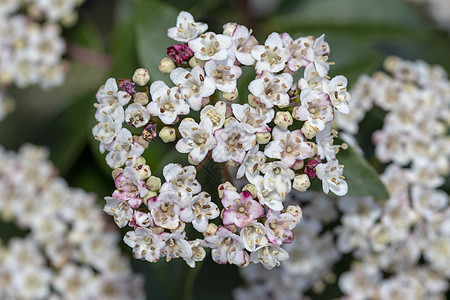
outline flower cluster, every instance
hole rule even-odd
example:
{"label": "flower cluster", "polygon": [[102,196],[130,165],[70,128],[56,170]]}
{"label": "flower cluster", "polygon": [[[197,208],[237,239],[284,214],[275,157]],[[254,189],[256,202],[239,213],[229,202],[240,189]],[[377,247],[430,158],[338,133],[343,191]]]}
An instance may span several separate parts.
{"label": "flower cluster", "polygon": [[[15,0],[0,1],[0,90],[5,90],[9,85],[14,84],[21,88],[33,85],[39,85],[44,88],[49,88],[61,85],[65,78],[65,62],[61,59],[66,49],[65,43],[61,36],[61,24],[68,25],[75,23],[77,16],[75,8],[85,0],[67,0],[63,1],[45,0],[31,0],[27,1]],[[0,107],[0,116],[8,111]]]}
{"label": "flower cluster", "polygon": [[3,221],[14,221],[20,229],[24,230],[25,237],[13,237],[5,244],[0,244],[0,299],[9,299],[144,299],[143,280],[131,272],[129,261],[122,256],[117,245],[118,236],[115,231],[108,228],[101,210],[96,204],[96,197],[80,189],[69,188],[63,179],[55,176],[56,171],[48,159],[48,153],[44,149],[26,144],[17,153],[0,148],[0,187],[2,191],[0,198],[0,211]]}
{"label": "flower cluster", "polygon": [[[155,262],[163,255],[167,260],[180,256],[191,266],[204,257],[203,247],[212,248],[213,259],[219,263],[231,263],[242,266],[260,262],[267,268],[272,268],[287,258],[287,253],[279,245],[293,241],[293,230],[302,217],[299,206],[285,207],[284,203],[291,190],[307,191],[314,176],[322,181],[324,193],[347,194],[347,184],[343,176],[343,166],[338,163],[336,155],[342,145],[333,145],[333,139],[338,133],[330,128],[336,112],[348,113],[350,96],[346,90],[347,82],[345,76],[327,77],[330,65],[328,61],[329,47],[323,36],[293,38],[288,34],[271,33],[261,45],[247,27],[233,23],[224,24],[222,35],[208,30],[208,25],[194,20],[188,12],[179,12],[175,27],[168,29],[167,36],[180,43],[168,47],[168,56],[160,61],[159,68],[162,73],[169,74],[172,86],[158,80],[151,83],[148,71],[142,68],[136,70],[131,80],[110,78],[98,91],[95,117],[97,122],[92,131],[102,153],[106,152],[106,162],[112,168],[116,189],[111,197],[107,197],[105,211],[113,216],[120,227],[129,225],[135,228],[125,236],[125,241],[133,250],[135,257]],[[190,165],[185,167],[172,163],[165,166],[163,172],[165,182],[161,185],[161,178],[151,175],[150,169],[142,155],[158,137],[165,143],[172,143],[178,152],[187,154]],[[220,214],[219,203],[203,190],[196,179],[196,170],[209,160],[219,164],[228,182],[218,187],[223,209]],[[246,66],[254,67],[256,78],[248,84],[249,93],[242,97],[237,89],[237,82]],[[187,240],[185,228],[187,222],[206,236],[204,240]],[[237,178],[248,183],[241,192],[236,191]],[[208,222],[220,216],[221,222],[219,227]],[[301,68],[303,74],[296,82],[293,77]]]}
{"label": "flower cluster", "polygon": [[[374,105],[386,111],[383,128],[374,133],[375,154],[379,161],[389,164],[381,176],[390,194],[390,199],[383,204],[370,197],[359,199],[347,197],[340,199],[338,207],[342,213],[341,225],[337,230],[338,235],[337,246],[340,252],[346,253],[352,252],[356,259],[350,271],[343,274],[339,281],[340,288],[351,299],[390,299],[394,297],[402,297],[410,299],[445,299],[450,273],[447,267],[450,263],[449,199],[448,194],[438,188],[449,174],[450,140],[447,134],[450,117],[450,83],[444,70],[438,66],[431,66],[422,61],[411,62],[390,56],[385,62],[385,68],[391,75],[379,72],[371,77],[365,76],[359,79],[351,93],[355,103],[359,103],[359,114],[363,115],[365,110]],[[355,129],[358,125],[339,119],[344,124]],[[352,121],[360,118],[349,115]]]}

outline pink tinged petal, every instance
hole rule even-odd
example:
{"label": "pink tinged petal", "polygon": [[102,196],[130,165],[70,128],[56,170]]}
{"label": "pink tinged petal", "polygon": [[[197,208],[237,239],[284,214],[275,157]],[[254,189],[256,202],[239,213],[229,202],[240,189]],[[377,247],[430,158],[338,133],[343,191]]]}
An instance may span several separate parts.
{"label": "pink tinged petal", "polygon": [[252,220],[261,217],[264,213],[264,209],[257,201],[253,200],[251,200],[247,207],[247,211],[250,216],[251,216]]}
{"label": "pink tinged petal", "polygon": [[231,190],[224,190],[223,193],[223,197],[221,201],[223,206],[227,209],[234,206],[237,203],[233,200],[237,199],[240,200],[240,194],[235,191]]}
{"label": "pink tinged petal", "polygon": [[235,224],[238,218],[237,215],[236,211],[235,211],[231,209],[225,209],[222,215],[222,220],[224,225],[230,225]]}
{"label": "pink tinged petal", "polygon": [[237,163],[241,164],[245,158],[246,152],[244,149],[239,149],[235,151],[234,156],[233,154],[230,158]]}

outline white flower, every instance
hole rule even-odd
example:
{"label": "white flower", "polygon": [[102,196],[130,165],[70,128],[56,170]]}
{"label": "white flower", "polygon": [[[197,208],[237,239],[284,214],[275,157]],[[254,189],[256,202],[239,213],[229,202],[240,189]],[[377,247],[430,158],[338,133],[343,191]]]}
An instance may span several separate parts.
{"label": "white flower", "polygon": [[50,293],[50,284],[53,279],[53,275],[51,271],[47,268],[43,266],[34,266],[24,265],[20,267],[20,272],[13,272],[16,273],[12,278],[13,282],[12,283],[15,287],[16,293],[12,298],[25,299],[44,299],[48,297]]}
{"label": "white flower", "polygon": [[180,42],[187,42],[195,38],[200,34],[206,31],[208,27],[208,25],[204,23],[200,22],[194,22],[194,18],[190,13],[185,11],[181,11],[177,16],[176,27],[169,28],[166,35],[170,38]]}
{"label": "white flower", "polygon": [[240,238],[238,235],[234,234],[225,227],[219,227],[216,232],[214,236],[206,237],[205,240],[212,249],[212,257],[214,261],[220,264],[224,264],[228,263],[233,264],[240,266],[245,266],[249,264],[249,257],[248,253],[244,249],[244,247]]}
{"label": "white flower", "polygon": [[330,67],[328,62],[327,62],[330,49],[330,48],[327,42],[325,42],[324,37],[325,39],[325,34],[323,34],[315,40],[313,47],[315,56],[314,61],[310,62],[314,64],[315,69],[316,69],[319,76],[324,78],[327,74]]}
{"label": "white flower", "polygon": [[96,119],[100,122],[92,128],[92,133],[95,139],[100,142],[99,147],[100,153],[105,153],[105,147],[113,142],[118,133],[122,128],[122,120],[115,119],[108,115],[100,114]]}
{"label": "white flower", "polygon": [[280,262],[288,259],[289,255],[286,250],[276,245],[270,244],[261,246],[256,249],[251,253],[250,258],[251,263],[261,263],[267,269],[271,269],[275,267],[279,267],[281,265]]}
{"label": "white flower", "polygon": [[216,88],[214,81],[210,78],[206,76],[202,67],[200,66],[196,66],[190,72],[183,68],[175,68],[170,74],[171,81],[178,86],[183,99],[186,99],[192,109],[196,111],[200,110],[202,106],[202,102],[204,97],[208,97],[212,95]]}
{"label": "white flower", "polygon": [[167,181],[161,186],[160,191],[161,193],[167,191],[174,192],[181,198],[182,202],[178,203],[183,207],[191,203],[192,196],[198,194],[201,190],[201,186],[197,180],[195,179],[196,175],[196,170],[194,166],[190,166],[182,167],[178,164],[170,163],[164,167],[163,172],[164,177]]}
{"label": "white flower", "polygon": [[192,255],[191,245],[189,243],[185,238],[187,232],[178,230],[170,233],[166,232],[161,233],[160,236],[163,240],[165,242],[165,246],[161,249],[161,253],[166,257],[167,262],[173,258],[177,258],[181,257],[184,259],[191,259]]}
{"label": "white flower", "polygon": [[309,158],[311,155],[311,147],[305,142],[305,138],[303,134],[299,129],[292,131],[286,129],[284,130],[277,126],[273,129],[272,137],[273,141],[272,141],[265,147],[264,154],[271,158],[278,158],[289,167],[290,167],[298,160]]}
{"label": "white flower", "polygon": [[254,80],[249,84],[248,89],[254,96],[259,98],[261,102],[266,108],[270,108],[275,105],[281,108],[289,106],[289,96],[287,93],[292,85],[293,79],[292,75],[287,73],[283,73],[279,75],[275,75],[268,71],[264,71],[260,78]]}
{"label": "white flower", "polygon": [[221,34],[216,34],[213,32],[208,32],[203,34],[198,38],[189,41],[189,47],[194,53],[195,57],[201,60],[214,60],[218,61],[226,59],[228,55],[227,49],[232,46],[232,39],[228,36]]}
{"label": "white flower", "polygon": [[254,36],[250,32],[248,28],[242,25],[236,25],[236,26],[231,36],[233,41],[233,48],[236,59],[243,65],[252,65],[255,61],[251,53],[252,49],[259,43]]}
{"label": "white flower", "polygon": [[189,113],[189,107],[178,91],[178,88],[174,87],[169,89],[167,85],[162,81],[154,81],[150,87],[150,93],[153,101],[148,104],[147,108],[151,115],[159,117],[164,124],[173,124],[177,119],[178,115],[185,115]]}
{"label": "white flower", "polygon": [[335,77],[329,81],[324,81],[323,88],[324,92],[329,94],[331,102],[335,108],[339,111],[344,114],[349,114],[350,111],[349,106],[349,102],[351,97],[347,90],[347,81],[346,77],[340,75]]}
{"label": "white flower", "polygon": [[295,176],[295,172],[288,167],[287,165],[282,162],[278,161],[273,161],[275,162],[271,162],[263,164],[261,168],[261,172],[265,174],[264,177],[264,185],[267,189],[272,190],[276,190],[284,198],[291,189],[291,181]]}
{"label": "white flower", "polygon": [[331,126],[331,123],[328,123],[323,130],[318,133],[317,132],[316,138],[317,150],[317,154],[320,158],[321,159],[326,159],[328,161],[336,157],[335,150],[335,149],[339,147],[340,146],[333,145],[333,138]]}
{"label": "white flower", "polygon": [[430,220],[434,218],[436,213],[447,207],[449,200],[448,194],[442,191],[431,189],[426,189],[422,187],[418,186],[411,186],[411,198],[412,204],[415,210],[421,215],[427,219]]}
{"label": "white flower", "polygon": [[236,89],[237,79],[241,76],[242,72],[241,68],[233,64],[229,65],[228,64],[224,65],[213,60],[210,60],[205,63],[205,71],[206,75],[214,80],[217,89],[223,92],[231,93]]}
{"label": "white flower", "polygon": [[205,192],[201,192],[201,193],[193,197],[191,203],[182,209],[180,219],[185,222],[192,222],[193,227],[200,232],[205,232],[207,228],[208,224],[208,219],[213,219],[219,216],[220,211],[216,204],[211,201],[211,196]]}
{"label": "white flower", "polygon": [[176,150],[181,153],[188,153],[192,161],[196,163],[200,163],[206,156],[209,150],[213,149],[215,147],[216,143],[212,130],[212,124],[211,119],[205,118],[201,120],[200,124],[198,124],[194,121],[190,120],[184,120],[180,123],[179,127],[179,131],[182,137],[176,144]]}
{"label": "white flower", "polygon": [[124,238],[124,242],[133,249],[133,256],[138,259],[144,259],[150,262],[155,262],[159,260],[161,252],[161,250],[165,245],[162,239],[159,235],[153,233],[150,229],[146,228],[138,228],[134,231],[128,231]]}
{"label": "white flower", "polygon": [[192,241],[188,241],[191,247],[192,254],[191,257],[187,258],[183,257],[183,258],[188,265],[192,268],[196,267],[195,266],[195,262],[199,261],[203,261],[206,255],[206,252],[204,248],[207,244],[205,241],[199,239]]}
{"label": "white flower", "polygon": [[215,162],[225,162],[231,159],[238,163],[242,163],[247,151],[251,149],[256,143],[256,135],[247,131],[243,130],[242,125],[237,121],[231,120],[223,129],[219,129],[214,132],[217,142],[217,146],[213,149],[212,153],[212,157]]}
{"label": "white flower", "polygon": [[255,145],[250,151],[248,151],[242,163],[237,172],[236,177],[237,179],[241,178],[245,175],[247,179],[251,182],[255,175],[259,175],[260,169],[261,169],[261,165],[265,163],[266,157],[263,152],[259,151],[259,146]]}
{"label": "white flower", "polygon": [[279,194],[276,189],[269,189],[265,184],[264,176],[258,175],[252,179],[251,183],[255,185],[257,190],[257,194],[259,202],[263,205],[265,205],[271,209],[276,211],[280,211],[284,208],[282,203],[285,199],[285,197]]}
{"label": "white flower", "polygon": [[244,124],[250,125],[247,130],[251,132],[267,132],[271,130],[267,123],[271,122],[274,116],[274,109],[268,109],[260,107],[253,107],[248,104],[241,105],[239,104],[231,104],[233,113],[237,120]]}
{"label": "white flower", "polygon": [[323,191],[328,195],[329,189],[338,196],[342,196],[346,194],[348,190],[348,187],[342,175],[343,173],[343,166],[339,164],[336,159],[332,159],[326,163],[321,163],[316,166],[316,175],[322,182]]}
{"label": "white flower", "polygon": [[149,122],[150,118],[150,114],[148,111],[142,104],[138,103],[133,103],[129,105],[125,111],[125,119],[128,124],[134,127],[140,127],[144,126]]}
{"label": "white flower", "polygon": [[244,246],[248,251],[252,252],[258,247],[267,245],[268,243],[267,237],[266,237],[264,225],[255,220],[241,229],[240,235],[242,242]]}
{"label": "white flower", "polygon": [[115,221],[119,228],[121,228],[125,227],[132,218],[133,216],[133,209],[129,206],[127,202],[119,199],[116,199],[112,197],[105,197],[106,203],[103,210],[109,215],[113,215]]}
{"label": "white flower", "polygon": [[110,151],[106,157],[106,161],[108,165],[112,168],[117,168],[123,166],[127,162],[134,162],[137,157],[141,156],[144,151],[144,147],[139,144],[134,142],[131,132],[127,128],[122,128],[117,134],[113,142],[109,144],[104,147],[109,151]]}
{"label": "white flower", "polygon": [[327,123],[333,121],[334,117],[334,113],[333,109],[329,100],[328,94],[322,93],[318,93],[311,89],[304,89],[300,94],[301,105],[296,107],[293,112],[293,117],[299,120],[304,121],[308,121],[313,127],[317,128],[318,131],[322,131]]}
{"label": "white flower", "polygon": [[259,74],[266,70],[275,73],[280,71],[284,69],[285,65],[289,58],[291,54],[289,49],[285,48],[282,39],[278,33],[274,32],[269,35],[265,42],[265,45],[255,45],[251,51],[252,56],[257,62],[255,68],[256,72]]}
{"label": "white flower", "polygon": [[297,72],[301,67],[305,67],[309,65],[315,59],[315,55],[314,50],[312,47],[314,44],[314,37],[301,37],[295,40],[293,40],[291,36],[287,33],[282,33],[281,37],[285,46],[290,49],[292,54],[290,58],[287,63],[288,68],[293,72]]}
{"label": "white flower", "polygon": [[275,211],[269,210],[267,214],[267,219],[265,222],[265,230],[267,238],[270,243],[280,246],[284,243],[291,243],[294,239],[294,235],[292,231],[298,223],[299,219],[291,214],[287,213],[282,213],[279,211]]}
{"label": "white flower", "polygon": [[201,111],[200,115],[202,120],[205,118],[209,118],[212,122],[212,130],[214,131],[217,129],[222,127],[224,123],[225,119],[226,112],[227,106],[225,102],[223,101],[218,101],[214,106],[210,105],[205,106]]}

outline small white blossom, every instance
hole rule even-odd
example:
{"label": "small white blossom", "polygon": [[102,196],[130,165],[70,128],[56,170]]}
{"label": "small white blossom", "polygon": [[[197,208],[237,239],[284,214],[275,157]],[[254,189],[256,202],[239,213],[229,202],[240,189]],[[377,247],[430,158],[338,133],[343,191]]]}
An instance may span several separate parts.
{"label": "small white blossom", "polygon": [[127,162],[134,162],[137,157],[141,156],[144,151],[144,147],[134,141],[131,133],[128,129],[122,128],[117,134],[113,142],[109,144],[105,148],[110,151],[106,157],[106,161],[108,165],[112,168],[117,168],[123,166]]}
{"label": "small white blossom", "polygon": [[258,108],[253,107],[248,104],[241,105],[239,104],[233,104],[231,105],[233,113],[237,120],[244,124],[249,124],[248,131],[253,132],[266,132],[270,131],[270,127],[266,124],[271,122],[274,116],[274,109]]}
{"label": "small white blossom", "polygon": [[285,65],[289,58],[291,54],[289,49],[285,47],[279,33],[274,32],[270,34],[266,40],[264,45],[255,45],[251,51],[252,56],[257,62],[255,68],[257,73],[260,74],[265,70],[276,73],[284,69]]}
{"label": "small white blossom", "polygon": [[192,222],[193,227],[200,232],[205,232],[207,228],[208,223],[208,219],[213,219],[219,216],[220,211],[216,204],[211,201],[211,196],[205,192],[201,192],[201,193],[193,197],[191,203],[182,209],[180,219],[185,222]]}
{"label": "small white blossom", "polygon": [[289,256],[287,251],[277,245],[269,244],[270,245],[261,246],[257,248],[251,253],[250,258],[251,263],[261,263],[267,269],[271,269],[275,267],[279,267],[281,265],[280,261],[288,260]]}
{"label": "small white blossom", "polygon": [[205,118],[209,118],[212,122],[212,130],[214,131],[222,127],[224,123],[225,119],[226,112],[227,106],[225,102],[223,101],[218,101],[214,106],[210,105],[205,106],[201,111],[200,115],[202,120]]}
{"label": "small white blossom", "polygon": [[342,175],[343,171],[343,166],[339,165],[338,161],[335,159],[333,159],[324,164],[323,163],[316,165],[316,175],[322,182],[323,190],[327,195],[330,189],[334,193],[339,196],[345,195],[348,190],[347,184]]}
{"label": "small white blossom", "polygon": [[203,118],[199,124],[193,121],[189,120],[184,120],[180,123],[179,127],[179,131],[182,137],[176,144],[176,150],[181,153],[188,153],[192,161],[199,163],[205,158],[209,150],[213,149],[216,145],[216,141],[213,135],[212,128],[212,123],[211,119],[207,118]]}
{"label": "small white blossom", "polygon": [[237,121],[233,120],[226,125],[223,129],[219,129],[214,132],[214,135],[217,141],[217,146],[213,150],[212,157],[215,162],[225,162],[231,159],[241,164],[247,152],[255,145],[256,141],[256,136],[252,133],[242,130],[242,125]]}
{"label": "small white blossom", "polygon": [[124,238],[124,242],[133,249],[133,256],[138,259],[144,259],[151,262],[155,262],[159,260],[161,254],[161,250],[165,244],[162,239],[159,235],[153,233],[150,229],[146,228],[138,228],[134,231],[130,231],[126,234]]}
{"label": "small white blossom", "polygon": [[283,198],[290,192],[291,188],[291,181],[295,176],[294,171],[290,169],[287,165],[282,162],[278,161],[273,161],[275,162],[271,162],[263,164],[261,168],[261,172],[266,175],[264,175],[264,184],[266,188],[272,190],[276,190]]}
{"label": "small white blossom", "polygon": [[237,80],[242,74],[242,69],[235,65],[227,65],[229,64],[224,65],[217,62],[213,60],[210,60],[205,63],[205,71],[206,75],[214,80],[217,89],[223,92],[232,93],[236,88]]}
{"label": "small white blossom", "polygon": [[254,96],[259,98],[262,104],[267,108],[271,108],[275,105],[281,108],[289,106],[289,96],[287,93],[292,85],[293,79],[292,75],[287,73],[283,73],[279,75],[275,75],[268,71],[263,71],[261,77],[254,80],[249,84],[248,89]]}
{"label": "small white blossom", "polygon": [[167,34],[168,37],[177,41],[182,42],[187,42],[195,38],[200,34],[206,31],[208,27],[208,25],[204,23],[200,22],[195,22],[193,16],[189,13],[185,11],[181,11],[177,17],[176,26],[168,29]]}
{"label": "small white blossom", "polygon": [[236,178],[241,178],[245,175],[247,179],[251,182],[254,176],[259,175],[262,164],[264,164],[266,160],[266,157],[263,152],[259,151],[259,146],[255,145],[250,151],[248,151],[245,157],[236,174]]}
{"label": "small white blossom", "polygon": [[137,128],[140,127],[144,126],[149,122],[150,118],[150,114],[147,110],[142,104],[138,103],[133,103],[129,105],[125,111],[125,121],[130,125]]}
{"label": "small white blossom", "polygon": [[200,66],[195,66],[190,72],[183,68],[176,68],[170,73],[170,77],[173,83],[179,87],[180,91],[181,97],[187,101],[192,109],[196,111],[200,110],[202,106],[202,102],[204,97],[208,97],[212,95],[216,88],[214,80],[209,77],[205,75],[204,69]]}
{"label": "small white blossom", "polygon": [[189,113],[189,105],[183,100],[181,95],[176,87],[169,88],[163,81],[154,81],[150,87],[150,93],[153,101],[148,104],[147,108],[150,114],[154,116],[158,116],[164,124],[173,124],[177,119],[178,115],[184,115]]}
{"label": "small white blossom", "polygon": [[201,37],[189,41],[189,47],[194,53],[195,57],[201,60],[213,60],[220,61],[226,59],[228,55],[227,49],[232,46],[232,39],[228,36],[221,34],[216,34],[213,32],[208,32],[206,33],[199,36]]}
{"label": "small white blossom", "polygon": [[133,209],[126,203],[128,202],[118,199],[116,199],[112,197],[105,197],[106,203],[103,210],[108,214],[114,216],[114,220],[119,227],[121,228],[125,227],[132,218],[133,213]]}

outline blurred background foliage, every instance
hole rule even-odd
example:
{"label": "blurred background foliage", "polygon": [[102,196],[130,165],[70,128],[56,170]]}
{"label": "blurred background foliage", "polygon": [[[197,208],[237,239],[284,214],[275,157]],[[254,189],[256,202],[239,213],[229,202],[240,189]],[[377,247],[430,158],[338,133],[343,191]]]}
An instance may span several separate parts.
{"label": "blurred background foliage", "polygon": [[[208,23],[211,31],[222,32],[222,25],[228,22],[237,22],[253,29],[256,37],[262,43],[270,32],[289,32],[294,39],[299,36],[325,34],[331,49],[330,61],[337,62],[330,70],[330,76],[345,75],[349,80],[350,88],[360,74],[369,73],[381,68],[382,61],[389,55],[396,55],[408,59],[421,59],[433,64],[441,64],[449,73],[450,69],[450,41],[448,32],[438,30],[421,8],[401,0],[253,0],[187,0],[183,1],[167,0],[87,0],[80,10],[79,22],[75,26],[64,31],[69,51],[67,57],[69,71],[64,85],[53,90],[45,91],[39,88],[30,88],[23,90],[12,88],[9,93],[16,99],[16,110],[0,124],[0,144],[9,149],[17,149],[22,144],[28,142],[48,147],[51,152],[51,158],[71,186],[80,187],[99,194],[99,205],[103,205],[103,196],[111,194],[114,188],[109,169],[98,149],[98,143],[92,138],[91,129],[95,125],[94,112],[95,93],[108,77],[129,78],[137,67],[146,67],[154,80],[168,81],[168,76],[158,72],[158,63],[166,54],[166,48],[173,43],[166,35],[167,29],[175,25],[176,17],[180,10],[188,10],[196,20]],[[196,268],[191,270],[182,260],[152,264],[133,260],[135,271],[145,274],[148,299],[230,299],[232,289],[242,284],[237,268],[233,266],[219,266],[208,258]],[[371,194],[379,198],[387,198],[383,187],[376,179],[377,175],[367,162],[349,150],[339,158],[346,166],[346,174],[352,194]],[[181,160],[174,148],[156,141],[152,146],[152,152],[147,151],[146,158],[154,174],[159,174],[165,163]],[[382,113],[375,112],[368,115],[363,122],[358,137],[368,161],[372,161],[371,132],[381,127]],[[340,295],[337,288],[330,288],[321,295],[312,295],[312,299],[329,299]],[[240,84],[240,92],[253,79],[245,71]],[[367,186],[367,181],[358,182],[358,178],[368,178],[373,184]],[[123,244],[125,253],[131,254],[131,250]],[[448,179],[445,190],[449,192]]]}

